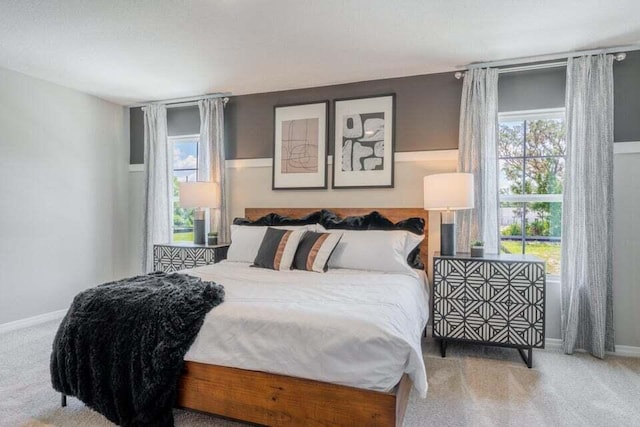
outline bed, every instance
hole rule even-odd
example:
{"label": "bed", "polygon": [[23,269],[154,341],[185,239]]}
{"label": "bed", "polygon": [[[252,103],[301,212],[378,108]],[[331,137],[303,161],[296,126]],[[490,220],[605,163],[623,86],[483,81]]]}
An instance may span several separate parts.
{"label": "bed", "polygon": [[[269,425],[350,425],[401,426],[412,385],[423,397],[427,391],[426,374],[420,348],[420,337],[428,319],[427,280],[424,271],[416,271],[412,274],[378,273],[359,270],[330,270],[324,274],[300,271],[280,272],[249,267],[248,263],[225,261],[218,264],[186,270],[189,274],[222,283],[227,293],[225,303],[208,314],[198,336],[185,357],[185,368],[179,384],[178,406],[254,423]],[[255,219],[271,212],[297,218],[315,209],[247,208],[244,217]],[[376,209],[394,222],[410,217],[422,217],[427,221],[426,212],[420,208]],[[330,209],[341,216],[360,215],[375,209],[357,209]],[[427,259],[426,236],[421,246],[421,255]]]}

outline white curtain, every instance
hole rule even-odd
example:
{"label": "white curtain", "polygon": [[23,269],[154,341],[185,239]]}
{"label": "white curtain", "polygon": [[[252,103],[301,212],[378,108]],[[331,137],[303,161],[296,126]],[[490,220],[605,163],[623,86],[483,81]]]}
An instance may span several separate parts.
{"label": "white curtain", "polygon": [[145,181],[143,253],[143,272],[153,272],[153,243],[169,243],[171,239],[172,209],[172,185],[171,176],[172,172],[170,151],[167,136],[166,107],[162,105],[151,104],[143,108],[144,116],[144,143],[145,165]]}
{"label": "white curtain", "polygon": [[566,95],[567,150],[563,197],[561,286],[562,290],[562,328],[563,348],[566,353],[571,353],[578,348],[587,350],[601,359],[607,351],[614,351],[614,341],[612,299],[612,241],[613,169],[613,58],[610,54],[569,59],[567,64]]}
{"label": "white curtain", "polygon": [[494,69],[471,69],[465,73],[462,92],[459,132],[459,152],[458,171],[474,174],[474,187],[475,205],[474,209],[457,212],[457,252],[469,252],[470,244],[473,240],[483,240],[486,253],[499,253],[498,212],[498,174],[497,147],[498,125],[498,71]]}
{"label": "white curtain", "polygon": [[198,153],[198,179],[202,181],[210,181],[218,184],[218,193],[220,208],[211,210],[211,230],[218,231],[218,242],[230,242],[230,236],[228,206],[226,194],[225,165],[224,122],[224,103],[222,98],[204,99],[198,102],[200,114],[200,147]]}

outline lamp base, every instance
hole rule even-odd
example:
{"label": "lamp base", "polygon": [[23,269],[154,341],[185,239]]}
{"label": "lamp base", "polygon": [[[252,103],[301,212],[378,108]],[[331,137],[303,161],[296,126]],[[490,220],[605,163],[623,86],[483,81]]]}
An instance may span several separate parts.
{"label": "lamp base", "polygon": [[205,220],[203,219],[194,219],[193,223],[194,227],[193,229],[194,231],[194,244],[199,244],[204,245],[205,243]]}
{"label": "lamp base", "polygon": [[441,236],[441,241],[440,254],[446,256],[451,256],[455,255],[456,250],[455,243],[455,222],[450,224],[441,224],[440,230]]}

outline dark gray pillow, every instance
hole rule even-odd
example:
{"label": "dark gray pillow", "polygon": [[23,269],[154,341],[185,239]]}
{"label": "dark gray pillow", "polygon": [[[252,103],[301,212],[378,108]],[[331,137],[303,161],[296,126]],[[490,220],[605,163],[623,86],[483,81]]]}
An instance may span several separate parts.
{"label": "dark gray pillow", "polygon": [[327,233],[307,232],[301,240],[295,255],[293,265],[293,269],[321,272],[327,271],[327,264],[342,236],[340,233]]}
{"label": "dark gray pillow", "polygon": [[277,229],[269,227],[266,231],[253,265],[255,267],[266,268],[276,270],[290,270],[300,241],[306,232],[306,230],[287,230]]}

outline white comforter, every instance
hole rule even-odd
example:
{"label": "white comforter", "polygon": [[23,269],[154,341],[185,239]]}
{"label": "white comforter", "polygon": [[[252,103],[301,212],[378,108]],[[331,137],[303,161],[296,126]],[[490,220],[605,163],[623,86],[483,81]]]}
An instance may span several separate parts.
{"label": "white comforter", "polygon": [[324,274],[296,270],[283,272],[251,267],[246,263],[224,261],[216,264],[183,271],[224,285],[226,293],[225,302],[209,313],[195,341],[186,355],[185,360],[293,376],[379,391],[389,391],[397,384],[403,374],[408,373],[420,395],[425,398],[427,389],[426,373],[421,351],[421,334],[428,320],[426,274],[393,274],[341,269],[333,269]]}

